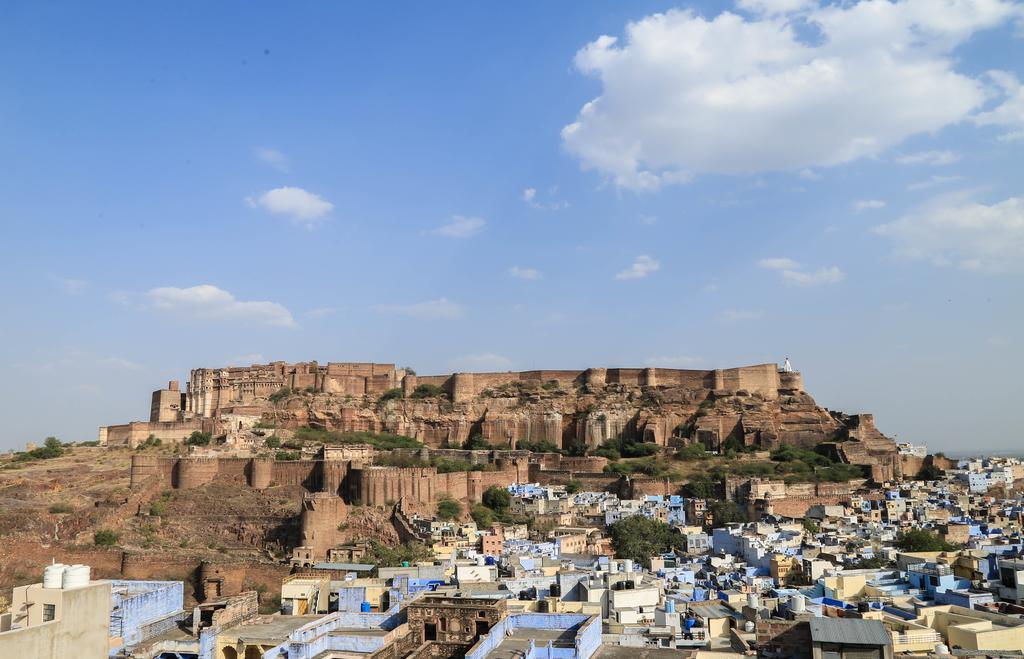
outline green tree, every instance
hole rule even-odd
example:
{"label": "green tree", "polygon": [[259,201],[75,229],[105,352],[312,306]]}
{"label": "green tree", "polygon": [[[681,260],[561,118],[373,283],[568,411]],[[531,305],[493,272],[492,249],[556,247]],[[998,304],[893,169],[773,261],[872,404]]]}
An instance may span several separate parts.
{"label": "green tree", "polygon": [[482,504],[477,504],[472,508],[471,515],[474,521],[477,525],[478,529],[484,529],[489,528],[492,526],[496,519],[494,511]]}
{"label": "green tree", "polygon": [[820,527],[818,523],[815,519],[808,517],[804,517],[802,524],[804,529],[813,534],[820,532]]}
{"label": "green tree", "polygon": [[482,501],[485,506],[497,512],[505,511],[509,508],[511,501],[511,496],[509,492],[506,488],[498,486],[493,486],[486,489],[482,496]]}
{"label": "green tree", "polygon": [[105,530],[99,530],[94,533],[94,544],[98,546],[116,546],[119,540],[119,535],[113,531],[104,529]]}
{"label": "green tree", "polygon": [[566,492],[571,495],[581,491],[583,487],[583,483],[579,480],[574,479],[567,482],[565,488]]}
{"label": "green tree", "polygon": [[291,389],[287,387],[283,387],[270,395],[268,398],[271,403],[275,405],[281,401],[289,397],[292,393]]}
{"label": "green tree", "polygon": [[683,536],[671,526],[663,522],[641,516],[629,516],[613,524],[609,528],[613,547],[618,557],[632,560],[649,567],[652,556],[683,547]]}
{"label": "green tree", "polygon": [[463,443],[462,450],[491,450],[492,448],[489,442],[481,435],[477,434],[470,437]]}
{"label": "green tree", "polygon": [[933,481],[942,479],[945,475],[944,471],[933,464],[929,463],[923,465],[915,477],[916,480],[925,481]]}
{"label": "green tree", "polygon": [[378,567],[395,567],[400,566],[405,562],[412,564],[431,558],[432,554],[429,548],[420,543],[410,543],[398,545],[393,547],[385,545],[375,540],[371,540],[369,550],[363,560],[368,563],[372,563]]}
{"label": "green tree", "polygon": [[707,459],[708,455],[703,446],[699,444],[692,444],[678,449],[675,455],[675,458],[682,461],[694,461]]}
{"label": "green tree", "polygon": [[280,447],[281,443],[280,438],[275,435],[271,435],[264,440],[264,443],[267,448],[275,449]]}
{"label": "green tree", "polygon": [[740,508],[734,501],[716,500],[709,505],[709,510],[712,514],[714,527],[719,527],[730,523],[743,522],[748,521],[748,517],[745,511]]}
{"label": "green tree", "polygon": [[413,391],[410,398],[419,399],[437,397],[443,394],[444,392],[442,388],[436,385],[424,383],[425,384],[419,384]]}
{"label": "green tree", "polygon": [[442,498],[437,505],[437,517],[442,520],[453,520],[458,518],[462,512],[462,505],[456,500],[449,498]]}
{"label": "green tree", "polygon": [[401,399],[403,396],[403,392],[400,387],[396,387],[387,390],[380,396],[379,401],[384,402],[384,401]]}
{"label": "green tree", "polygon": [[198,431],[195,431],[185,440],[185,444],[197,446],[204,446],[209,444],[212,438],[211,433]]}
{"label": "green tree", "polygon": [[709,476],[701,474],[694,477],[687,483],[682,486],[682,491],[683,495],[689,498],[695,498],[706,499],[714,496],[715,484]]}
{"label": "green tree", "polygon": [[940,536],[925,529],[912,529],[900,534],[897,539],[895,544],[898,549],[907,552],[929,552],[952,551],[958,549],[958,546],[944,540]]}

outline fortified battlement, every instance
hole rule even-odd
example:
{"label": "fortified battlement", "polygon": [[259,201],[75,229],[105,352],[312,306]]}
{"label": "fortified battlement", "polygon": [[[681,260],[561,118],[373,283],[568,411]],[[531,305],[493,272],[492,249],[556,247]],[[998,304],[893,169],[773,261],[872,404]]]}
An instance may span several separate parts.
{"label": "fortified battlement", "polygon": [[529,459],[520,457],[495,460],[495,470],[440,473],[433,467],[397,467],[368,465],[346,460],[308,460],[280,461],[263,458],[206,457],[160,457],[143,454],[132,455],[131,487],[138,488],[155,475],[164,485],[177,489],[191,489],[215,482],[225,482],[262,489],[275,485],[297,485],[309,492],[342,497],[348,504],[357,501],[370,506],[390,505],[401,499],[424,506],[431,506],[443,495],[477,504],[488,487],[516,482],[527,482],[530,472]]}
{"label": "fortified battlement", "polygon": [[536,370],[513,372],[456,373],[443,375],[418,376],[389,364],[365,363],[329,363],[324,366],[315,361],[292,364],[284,362],[239,367],[194,369],[191,373],[186,393],[180,393],[174,381],[167,389],[154,392],[151,422],[214,417],[226,410],[258,405],[282,389],[352,396],[378,396],[391,389],[400,388],[407,398],[419,384],[441,387],[455,403],[471,400],[490,390],[517,383],[555,383],[563,387],[578,385],[597,387],[616,384],[634,387],[680,387],[697,390],[744,390],[758,393],[769,399],[777,398],[780,390],[803,390],[802,378],[798,372],[783,371],[775,364],[762,364],[728,369],[696,370],[657,368],[591,368],[583,370]]}

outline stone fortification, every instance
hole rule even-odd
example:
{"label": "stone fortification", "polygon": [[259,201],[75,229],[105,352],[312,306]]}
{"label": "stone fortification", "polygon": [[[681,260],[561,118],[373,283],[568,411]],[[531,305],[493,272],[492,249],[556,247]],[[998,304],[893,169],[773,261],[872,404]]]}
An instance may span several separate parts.
{"label": "stone fortification", "polygon": [[432,385],[443,390],[454,403],[467,402],[493,390],[525,383],[554,384],[563,388],[584,385],[595,387],[618,385],[625,387],[662,387],[704,390],[740,389],[760,394],[770,399],[777,397],[780,389],[801,390],[801,375],[795,372],[781,372],[773,363],[728,369],[694,370],[651,368],[592,368],[584,370],[544,370],[492,373],[457,373],[442,375],[418,376],[389,364],[363,363],[329,363],[322,366],[315,362],[296,363],[274,362],[270,364],[223,368],[201,368],[192,370],[186,392],[178,392],[178,382],[172,381],[167,388],[153,392],[150,422],[163,422],[199,418],[212,418],[227,410],[260,407],[275,394],[285,389],[296,392],[328,394],[348,398],[380,395],[391,389],[401,388],[405,396],[412,395],[418,385]]}
{"label": "stone fortification", "polygon": [[844,461],[871,467],[877,480],[885,480],[901,472],[894,442],[876,430],[870,415],[846,415],[823,410],[805,390],[801,374],[766,364],[724,369],[600,368],[489,373],[461,373],[420,376],[392,364],[356,363],[274,362],[263,366],[193,369],[185,393],[173,383],[153,394],[150,421],[101,428],[101,443],[135,446],[151,434],[165,442],[180,441],[198,429],[216,436],[247,432],[256,423],[285,430],[308,426],[334,431],[389,433],[411,437],[431,448],[458,448],[469,438],[480,435],[494,447],[514,449],[521,443],[546,443],[578,454],[612,439],[669,446],[698,442],[710,450],[723,450],[727,443],[769,449],[784,445],[811,447],[831,441],[842,443],[837,452]]}

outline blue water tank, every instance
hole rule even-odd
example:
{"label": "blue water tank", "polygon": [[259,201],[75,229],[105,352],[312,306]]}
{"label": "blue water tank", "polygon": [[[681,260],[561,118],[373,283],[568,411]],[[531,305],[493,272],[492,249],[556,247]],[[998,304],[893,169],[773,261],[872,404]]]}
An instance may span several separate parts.
{"label": "blue water tank", "polygon": [[368,613],[371,612],[371,606],[370,602],[366,601],[362,601],[360,607],[360,612],[364,613]]}
{"label": "blue water tank", "polygon": [[671,599],[666,599],[665,604],[665,609],[666,613],[675,613],[675,600]]}
{"label": "blue water tank", "polygon": [[402,561],[402,567],[410,567],[410,565],[409,561]]}
{"label": "blue water tank", "polygon": [[486,556],[485,560],[485,564],[489,566],[493,566],[495,564],[495,560],[493,556]]}

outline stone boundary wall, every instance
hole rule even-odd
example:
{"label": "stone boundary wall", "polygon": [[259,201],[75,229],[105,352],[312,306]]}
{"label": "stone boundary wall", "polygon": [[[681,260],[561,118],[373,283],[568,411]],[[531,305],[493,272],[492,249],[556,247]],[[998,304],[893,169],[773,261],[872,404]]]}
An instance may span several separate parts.
{"label": "stone boundary wall", "polygon": [[402,498],[424,505],[431,505],[443,494],[470,503],[480,502],[484,491],[491,486],[505,486],[514,482],[528,482],[531,476],[529,462],[523,458],[502,459],[495,462],[496,470],[440,473],[433,467],[412,467],[406,468],[366,465],[350,461],[330,460],[272,461],[258,458],[210,457],[160,457],[138,454],[132,457],[131,487],[151,493],[163,487],[190,489],[216,481],[257,488],[266,488],[273,484],[299,486],[310,492],[324,492],[342,496],[349,503],[357,500],[368,506],[392,505]]}
{"label": "stone boundary wall", "polygon": [[[436,376],[406,376],[406,380],[415,377],[416,384],[430,384],[444,388],[457,403],[477,396],[483,391],[516,382],[528,381],[539,382],[557,381],[560,386],[580,384],[598,386],[609,384],[621,384],[629,386],[670,386],[712,390],[717,389],[744,390],[761,393],[770,398],[777,397],[783,379],[776,364],[761,364],[727,369],[699,370],[652,368],[591,368],[584,370],[548,370],[513,372],[461,373]],[[785,389],[802,389],[802,379],[799,373],[787,373],[785,377]],[[403,384],[403,391],[408,392],[415,388],[411,381]]]}

